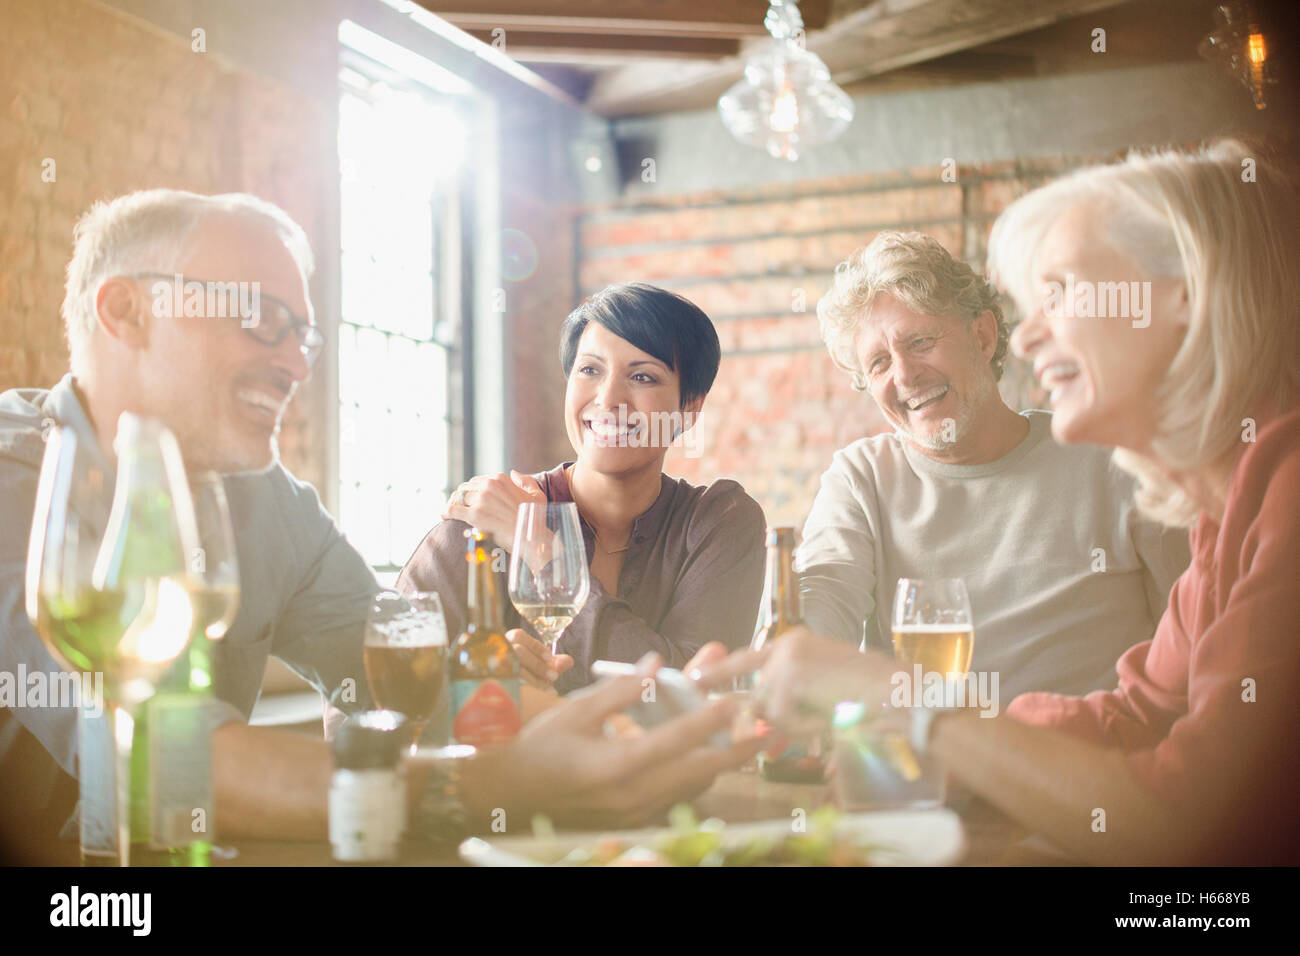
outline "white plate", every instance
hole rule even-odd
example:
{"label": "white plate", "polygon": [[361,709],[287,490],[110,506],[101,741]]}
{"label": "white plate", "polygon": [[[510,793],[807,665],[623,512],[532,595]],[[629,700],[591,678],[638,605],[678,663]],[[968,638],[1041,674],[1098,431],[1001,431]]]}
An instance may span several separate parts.
{"label": "white plate", "polygon": [[[947,809],[913,811],[886,811],[846,814],[837,822],[837,830],[858,843],[872,844],[881,847],[872,857],[880,865],[909,866],[948,866],[960,861],[966,850],[966,838],[958,815]],[[672,830],[665,827],[611,832],[560,832],[551,840],[520,836],[465,840],[459,847],[460,857],[468,863],[480,866],[542,866],[538,856],[553,857],[558,849],[560,855],[612,838],[645,846]],[[781,836],[791,833],[791,819],[785,818],[757,822],[728,824],[724,831],[724,846],[756,835]]]}

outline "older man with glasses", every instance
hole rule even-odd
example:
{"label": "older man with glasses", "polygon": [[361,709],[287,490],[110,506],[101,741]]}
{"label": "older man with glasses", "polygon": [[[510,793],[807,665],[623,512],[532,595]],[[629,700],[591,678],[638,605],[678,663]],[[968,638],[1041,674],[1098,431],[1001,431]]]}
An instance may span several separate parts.
{"label": "older man with glasses", "polygon": [[[326,830],[326,794],[332,766],[325,741],[247,725],[269,654],[279,657],[328,697],[349,681],[364,702],[363,628],[377,580],[319,502],[316,492],[278,464],[276,439],[286,407],[322,349],[324,337],[313,321],[307,281],[313,265],[306,235],[281,209],[247,195],[207,196],[155,189],[96,204],[77,224],[63,307],[72,371],[50,389],[15,389],[0,398],[0,673],[58,671],[24,611],[24,567],[45,435],[54,424],[73,431],[111,477],[117,418],[127,411],[161,420],[176,435],[188,472],[224,474],[241,572],[240,610],[224,639],[213,644],[220,712],[213,715],[213,757],[219,835],[322,838]],[[451,797],[472,820],[496,807],[527,815],[536,810],[626,819],[657,809],[707,785],[719,769],[743,762],[753,747],[713,750],[705,741],[730,719],[729,707],[716,707],[632,743],[604,738],[601,718],[638,698],[642,681],[629,677],[584,699],[554,708],[525,729],[517,746],[466,760]],[[7,792],[3,824],[57,823],[59,792],[77,772],[76,711],[69,707],[0,707],[0,778],[21,793]],[[416,763],[407,776],[414,789],[427,783],[444,808],[453,784]],[[229,308],[229,297],[246,289],[257,310]]]}

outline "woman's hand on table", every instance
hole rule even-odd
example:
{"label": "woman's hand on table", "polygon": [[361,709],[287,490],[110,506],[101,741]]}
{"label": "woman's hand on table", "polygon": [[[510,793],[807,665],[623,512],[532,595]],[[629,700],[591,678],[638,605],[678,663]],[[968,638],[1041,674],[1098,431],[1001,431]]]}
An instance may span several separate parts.
{"label": "woman's hand on table", "polygon": [[616,678],[576,693],[532,720],[509,747],[470,762],[464,778],[463,795],[468,809],[484,817],[500,806],[528,816],[542,812],[557,821],[606,826],[634,825],[708,788],[718,773],[741,766],[762,744],[755,738],[718,749],[709,739],[733,720],[736,705],[728,701],[712,701],[696,711],[635,735],[608,736],[605,722],[640,700],[645,679],[652,678],[662,662],[653,654],[638,664],[638,674]]}
{"label": "woman's hand on table", "polygon": [[491,535],[500,547],[508,547],[513,541],[519,504],[528,503],[547,503],[547,497],[533,477],[512,470],[508,475],[503,473],[474,477],[459,485],[452,493],[442,514],[443,518],[463,521]]}
{"label": "woman's hand on table", "polygon": [[555,693],[553,685],[555,680],[575,664],[572,656],[565,654],[552,655],[546,645],[530,635],[522,629],[515,628],[507,631],[505,636],[514,649],[521,666],[521,676],[532,686],[549,693]]}

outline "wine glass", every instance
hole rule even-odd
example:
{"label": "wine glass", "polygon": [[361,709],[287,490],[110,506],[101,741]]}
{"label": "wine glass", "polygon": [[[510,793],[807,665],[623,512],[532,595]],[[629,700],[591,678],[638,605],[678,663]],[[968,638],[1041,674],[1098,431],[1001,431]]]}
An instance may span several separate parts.
{"label": "wine glass", "polygon": [[[193,615],[185,556],[197,543],[192,506],[175,438],[161,424],[126,413],[118,424],[118,478],[111,509],[106,508],[105,473],[70,428],[54,428],[48,435],[39,481],[27,561],[26,600],[28,614],[50,653],[64,669],[98,677],[85,682],[94,696],[90,706],[108,717],[103,735],[112,736],[115,768],[108,773],[106,755],[96,754],[98,773],[81,769],[82,810],[81,845],[83,863],[128,866],[130,852],[129,813],[130,759],[135,714],[188,643]],[[87,730],[87,709],[83,707],[78,726]],[[111,817],[104,811],[110,802],[116,810]]]}
{"label": "wine glass", "polygon": [[238,611],[240,599],[240,580],[233,527],[224,485],[220,475],[209,472],[193,477],[191,491],[200,545],[190,557],[190,571],[201,583],[194,593],[196,634],[200,628],[207,640],[218,640],[225,636]]}
{"label": "wine glass", "polygon": [[553,655],[561,634],[581,610],[590,592],[590,575],[586,551],[576,504],[568,503],[526,503],[519,506],[509,570],[509,595],[519,614],[529,622]]}
{"label": "wine glass", "polygon": [[372,698],[379,707],[403,713],[410,725],[410,748],[415,748],[441,697],[447,662],[447,632],[443,610],[438,594],[433,592],[413,592],[405,594],[385,589],[374,598],[368,615],[363,650],[363,662]]}

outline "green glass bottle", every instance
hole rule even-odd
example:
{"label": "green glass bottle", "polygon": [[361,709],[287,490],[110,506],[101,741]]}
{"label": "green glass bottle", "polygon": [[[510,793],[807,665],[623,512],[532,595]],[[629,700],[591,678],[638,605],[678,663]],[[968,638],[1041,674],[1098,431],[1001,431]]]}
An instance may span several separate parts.
{"label": "green glass bottle", "polygon": [[233,543],[223,486],[218,476],[205,475],[195,479],[192,489],[200,546],[187,558],[191,582],[189,592],[194,614],[189,645],[143,707],[135,725],[132,759],[131,800],[132,858],[148,865],[203,866],[210,864],[214,815],[211,741],[214,679],[211,641],[223,636],[238,608],[238,592]]}
{"label": "green glass bottle", "polygon": [[[140,700],[156,689],[177,660],[186,660],[194,615],[190,595],[192,581],[186,557],[199,546],[194,511],[177,442],[162,423],[125,412],[119,420],[116,438],[117,476],[110,512],[94,562],[91,582],[94,592],[107,598],[124,625],[114,632],[112,652],[103,659],[109,699],[117,701],[117,709],[84,708],[79,716],[79,751],[83,847],[85,834],[115,834],[112,843],[121,862],[149,862],[120,844],[118,835],[132,844],[143,831],[134,825],[137,814],[132,804],[135,764],[135,734],[131,753],[113,751],[115,714],[133,714],[137,734],[147,725]],[[126,809],[119,828],[118,806]]]}

